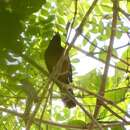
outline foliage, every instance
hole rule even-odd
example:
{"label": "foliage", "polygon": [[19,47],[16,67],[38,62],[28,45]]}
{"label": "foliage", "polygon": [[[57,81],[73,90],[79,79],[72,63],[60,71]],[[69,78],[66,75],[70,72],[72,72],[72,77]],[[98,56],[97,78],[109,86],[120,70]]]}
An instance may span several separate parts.
{"label": "foliage", "polygon": [[[14,129],[20,130],[23,128],[27,128],[26,120],[30,120],[30,129],[35,130],[48,129],[52,130],[79,129],[88,128],[91,123],[96,123],[85,113],[84,108],[91,116],[97,109],[96,104],[100,99],[100,110],[95,118],[102,127],[106,130],[109,128],[112,130],[124,130],[124,125],[129,122],[125,122],[125,117],[128,117],[127,110],[128,109],[130,92],[129,93],[130,81],[130,45],[127,39],[130,38],[129,30],[130,12],[130,1],[119,0],[118,16],[117,18],[115,40],[114,45],[111,51],[111,58],[108,66],[114,67],[114,73],[112,76],[106,75],[107,78],[106,83],[103,79],[104,69],[108,60],[110,40],[112,36],[112,29],[113,13],[114,11],[113,6],[118,0],[98,0],[93,9],[88,16],[84,17],[86,13],[92,6],[93,1],[89,0],[13,0],[1,0],[0,3],[0,79],[0,130],[9,129],[9,130]],[[51,85],[49,75],[44,60],[44,53],[55,32],[59,32],[62,40],[62,44],[65,48],[66,43],[72,44],[69,54],[73,68],[73,83],[69,86],[73,87],[76,98],[79,103],[75,108],[71,109],[65,108],[60,99],[59,89],[55,83],[50,87]],[[96,60],[104,66],[102,67],[98,66],[94,69],[90,70],[83,75],[78,74],[76,66],[80,63],[80,58],[77,56],[82,53],[86,55],[86,56]],[[105,90],[101,96],[99,92],[100,91],[102,82],[105,82]],[[36,111],[33,118],[33,116],[29,119],[28,114],[32,114],[34,109]],[[71,32],[71,36],[69,40],[66,39],[69,37],[69,31]],[[70,43],[74,36],[75,43]],[[98,125],[94,125],[94,129],[98,129]],[[77,31],[79,35],[75,37]],[[82,22],[84,18],[86,22]],[[83,29],[80,32],[79,29]],[[120,40],[123,38],[123,42]]]}

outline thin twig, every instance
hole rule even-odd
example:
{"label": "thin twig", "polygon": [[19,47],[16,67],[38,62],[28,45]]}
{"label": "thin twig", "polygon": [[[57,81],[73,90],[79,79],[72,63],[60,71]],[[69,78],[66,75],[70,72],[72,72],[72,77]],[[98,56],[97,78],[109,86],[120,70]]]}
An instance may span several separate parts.
{"label": "thin twig", "polygon": [[[101,130],[102,130],[102,127],[100,125],[86,109],[78,102],[68,90],[66,90],[66,88],[64,84],[58,80],[57,80],[55,76],[53,77],[54,76],[50,76],[50,79],[55,81],[55,82],[61,86],[63,86],[68,97],[72,99],[85,113],[92,121],[93,119],[93,123],[94,121],[95,123],[100,129]],[[26,59],[24,60],[26,60],[34,66],[44,74],[48,76],[48,73],[34,61],[33,61],[28,57],[26,56],[21,56],[24,58],[25,57]],[[28,124],[26,128],[27,128],[27,130],[29,129],[31,124],[34,117],[37,112],[37,110],[38,110],[40,106],[40,102],[38,103],[37,104],[34,111],[30,117],[30,119],[27,124]],[[44,94],[43,93],[41,99],[43,99],[45,94],[45,91]],[[58,65],[59,64],[63,62],[58,61]],[[47,86],[50,84],[46,84],[48,85],[44,88],[48,88]],[[61,60],[64,60],[62,58],[61,56]],[[48,89],[45,90],[47,91]],[[56,71],[55,73],[57,73]]]}
{"label": "thin twig", "polygon": [[79,90],[89,94],[95,97],[99,100],[100,100],[101,103],[105,102],[106,103],[111,105],[117,109],[124,114],[129,118],[130,118],[130,116],[127,112],[122,109],[115,103],[114,102],[103,97],[102,96],[92,92],[86,89],[86,87],[82,87],[74,86],[72,87],[75,88]]}
{"label": "thin twig", "polygon": [[119,10],[130,22],[130,14],[129,14],[122,9],[120,7]]}
{"label": "thin twig", "polygon": [[[48,92],[47,91],[47,96],[45,100],[44,106],[40,117],[40,120],[42,120],[46,109],[49,98],[51,93],[50,94],[50,90],[53,86],[53,84],[50,84],[50,88]],[[41,127],[41,122],[39,122],[39,130]]]}
{"label": "thin twig", "polygon": [[[58,123],[52,121],[42,120],[42,123],[45,124],[46,124],[59,127],[64,128],[69,128],[81,130],[88,130],[89,123],[88,126],[86,123],[86,127],[83,128],[82,126],[77,126],[64,124]],[[16,116],[20,118],[24,118],[23,115],[23,113],[20,113],[9,109],[0,107],[0,111],[3,112],[5,112],[12,115]],[[103,122],[99,121],[101,124],[102,122],[102,127],[105,128],[111,127],[118,126],[121,124],[122,126],[122,122],[116,121]],[[34,117],[33,122],[36,124],[38,124],[40,120],[41,119],[35,118]],[[130,122],[123,122],[123,125],[130,125]],[[95,125],[94,128],[97,128]]]}
{"label": "thin twig", "polygon": [[[82,35],[85,39],[86,40],[92,45],[102,51],[107,53],[107,50],[102,49],[104,48],[99,47],[89,40],[85,35],[81,34],[81,37]],[[120,60],[122,62],[127,65],[129,65],[129,63],[122,59],[113,54],[111,55],[116,59]],[[123,45],[122,47],[124,47]],[[128,44],[127,45],[128,47]],[[121,47],[120,46],[120,48],[121,48]]]}
{"label": "thin twig", "polygon": [[116,50],[121,49],[125,47],[129,46],[129,44],[126,44],[115,48]]}
{"label": "thin twig", "polygon": [[72,31],[73,26],[75,22],[77,13],[77,8],[78,0],[75,0],[75,8],[74,15],[70,28],[70,32],[69,30],[68,36],[66,41],[68,41],[66,43],[68,43],[69,37],[70,39],[70,35]]}
{"label": "thin twig", "polygon": [[[61,84],[61,82],[57,81],[58,80],[53,77],[53,80]],[[34,65],[37,69],[40,68],[41,71],[41,68],[39,67],[38,68],[36,66],[39,66],[37,65],[35,66],[36,63],[35,64],[31,64]],[[44,75],[44,71],[42,71]],[[62,86],[64,86],[63,84]],[[28,58],[27,58],[28,59]],[[30,60],[29,61],[30,61]],[[33,63],[33,62],[32,62]]]}
{"label": "thin twig", "polygon": [[49,80],[43,90],[43,92],[42,92],[40,101],[36,104],[35,108],[32,114],[31,114],[26,126],[26,130],[29,130],[31,126],[33,120],[37,112],[40,107],[42,100],[43,102],[44,97],[46,94],[49,88],[49,84],[51,83],[51,80]]}
{"label": "thin twig", "polygon": [[78,37],[82,32],[82,30],[85,24],[89,17],[89,16],[93,10],[96,5],[98,1],[99,0],[94,0],[92,4],[84,16],[79,26],[76,30],[75,36],[73,38],[71,42],[66,50],[64,54],[68,54],[68,53],[72,46],[75,42]]}
{"label": "thin twig", "polygon": [[[89,53],[82,49],[74,45],[72,45],[72,47],[80,52],[81,52],[87,56],[88,56],[94,59],[103,63],[105,63],[105,61],[96,57],[97,56],[94,56],[90,53]],[[124,72],[126,72],[126,69],[119,67],[120,66],[115,66],[111,64],[108,64],[112,67],[115,68]],[[129,69],[128,72],[130,72]]]}

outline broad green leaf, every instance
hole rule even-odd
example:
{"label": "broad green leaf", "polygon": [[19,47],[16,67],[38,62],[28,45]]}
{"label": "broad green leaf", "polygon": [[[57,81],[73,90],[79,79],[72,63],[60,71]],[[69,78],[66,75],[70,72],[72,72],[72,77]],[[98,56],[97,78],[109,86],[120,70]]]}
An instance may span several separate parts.
{"label": "broad green leaf", "polygon": [[69,125],[76,126],[83,128],[87,127],[86,126],[86,123],[84,121],[80,120],[70,120],[66,123]]}
{"label": "broad green leaf", "polygon": [[108,99],[113,101],[117,103],[122,102],[124,99],[125,101],[125,96],[128,89],[127,87],[123,87],[125,88],[120,88],[114,89],[109,91],[109,90],[105,92],[105,97]]}
{"label": "broad green leaf", "polygon": [[104,30],[104,26],[102,21],[100,21],[99,24],[99,32],[103,33]]}
{"label": "broad green leaf", "polygon": [[107,13],[112,12],[112,8],[107,5],[102,4],[104,5],[102,5],[103,12]]}
{"label": "broad green leaf", "polygon": [[[106,59],[107,53],[110,53],[108,51],[108,47],[107,46],[103,46],[102,49],[104,49],[100,51],[99,58],[105,61]],[[117,52],[113,47],[112,52],[112,54],[116,56],[117,56]]]}
{"label": "broad green leaf", "polygon": [[129,14],[130,12],[130,1],[128,0],[127,1],[127,8]]}
{"label": "broad green leaf", "polygon": [[105,61],[106,60],[106,56],[107,56],[106,52],[105,52],[102,50],[101,49],[99,56],[99,58]]}
{"label": "broad green leaf", "polygon": [[0,48],[13,49],[16,47],[17,43],[16,43],[19,36],[22,30],[22,27],[20,23],[20,20],[16,14],[11,13],[8,11],[0,11],[0,29],[1,27],[0,32]]}
{"label": "broad green leaf", "polygon": [[100,83],[101,79],[100,80],[101,76],[100,74],[96,72],[96,69],[95,69],[91,71],[86,74],[87,75],[79,76],[77,78],[77,82],[76,80],[77,84],[79,84],[83,86],[92,91],[97,92],[97,91],[99,88]]}
{"label": "broad green leaf", "polygon": [[112,127],[111,130],[125,130],[125,129],[122,125],[119,125]]}
{"label": "broad green leaf", "polygon": [[89,49],[89,53],[93,53],[95,50],[97,45],[97,41],[95,40],[94,39],[93,44],[90,45]]}
{"label": "broad green leaf", "polygon": [[117,31],[116,34],[116,36],[119,40],[121,38],[122,34],[122,32],[121,31]]}
{"label": "broad green leaf", "polygon": [[[122,58],[129,63],[130,63],[130,59],[128,57],[129,55],[130,47],[128,47],[127,50],[124,51],[122,55]],[[129,66],[125,64],[124,63],[120,61],[115,65],[120,67],[123,68],[127,68]]]}

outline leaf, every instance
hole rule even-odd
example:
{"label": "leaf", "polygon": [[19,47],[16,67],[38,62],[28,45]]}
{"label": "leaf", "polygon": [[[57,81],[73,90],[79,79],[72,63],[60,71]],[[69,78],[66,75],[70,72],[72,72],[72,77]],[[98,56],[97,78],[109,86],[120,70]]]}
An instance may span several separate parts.
{"label": "leaf", "polygon": [[106,56],[107,56],[106,52],[105,52],[102,50],[101,50],[99,55],[99,59],[102,59],[104,62],[106,60]]}
{"label": "leaf", "polygon": [[49,15],[49,17],[47,19],[46,23],[49,23],[55,20],[55,15]]}
{"label": "leaf", "polygon": [[106,30],[105,34],[107,37],[107,39],[110,38],[111,34],[111,26],[108,24],[106,28]]}
{"label": "leaf", "polygon": [[128,32],[128,27],[124,26],[121,26],[120,29],[121,30],[124,32]]}
{"label": "leaf", "polygon": [[112,127],[111,130],[125,130],[122,125],[119,124],[119,125]]}
{"label": "leaf", "polygon": [[27,0],[29,1],[25,0],[13,0],[9,3],[11,3],[11,6],[14,13],[19,15],[21,18],[26,18],[24,17],[28,16],[37,11],[41,8],[42,4],[45,4],[47,2],[44,0],[36,0],[38,1],[32,0]]}
{"label": "leaf", "polygon": [[65,21],[63,17],[59,15],[57,18],[59,24],[64,25],[65,25]]}
{"label": "leaf", "polygon": [[102,14],[102,11],[101,6],[97,5],[96,5],[95,9],[97,14]]}
{"label": "leaf", "polygon": [[22,30],[22,26],[21,25],[20,20],[16,14],[11,13],[8,11],[0,11],[0,20],[1,18],[0,23],[0,48],[13,49],[17,46],[17,40]]}
{"label": "leaf", "polygon": [[107,13],[112,12],[112,8],[108,7],[108,5],[104,6],[106,5],[102,5],[103,12]]}
{"label": "leaf", "polygon": [[[106,59],[107,54],[108,46],[103,46],[102,49],[104,49],[100,51],[99,58],[103,60],[104,62]],[[116,49],[113,48],[112,50],[112,54],[116,56],[117,56],[117,52]]]}
{"label": "leaf", "polygon": [[[129,65],[130,63],[130,59],[128,57],[129,52],[128,54],[129,51],[130,53],[130,47],[128,47],[123,53],[121,57],[123,59],[127,61],[128,63]],[[120,61],[115,65],[122,68],[127,68],[127,65]]]}
{"label": "leaf", "polygon": [[130,53],[130,46],[123,52],[122,57],[124,59],[126,59],[128,64],[130,64],[129,51]]}
{"label": "leaf", "polygon": [[105,97],[110,100],[114,101],[116,103],[123,102],[121,101],[125,100],[125,96],[128,89],[129,88],[116,88],[118,89],[114,89],[110,91],[105,92]]}
{"label": "leaf", "polygon": [[95,40],[94,39],[93,44],[90,45],[89,49],[89,53],[93,53],[95,50],[97,45],[97,41]]}
{"label": "leaf", "polygon": [[98,91],[101,79],[100,75],[101,76],[100,74],[96,72],[96,69],[93,69],[93,70],[82,76],[77,76],[77,80],[76,83],[81,85],[92,91],[97,92]]}
{"label": "leaf", "polygon": [[[109,30],[110,32],[110,29],[106,29],[105,31],[104,29],[104,33],[101,33],[97,38],[101,41],[105,41],[109,39],[110,34]],[[108,33],[108,34],[107,35],[107,33]]]}
{"label": "leaf", "polygon": [[119,40],[121,38],[122,34],[122,32],[121,31],[117,31],[116,34],[116,36]]}
{"label": "leaf", "polygon": [[115,56],[118,56],[118,54],[116,50],[116,49],[113,48],[112,50],[112,54]]}
{"label": "leaf", "polygon": [[30,98],[34,98],[37,99],[38,97],[37,98],[37,93],[34,87],[28,80],[24,79],[22,80],[21,81],[21,85],[22,83],[21,87],[26,94],[30,96]]}
{"label": "leaf", "polygon": [[104,30],[104,25],[102,21],[100,21],[99,24],[99,32],[101,32],[101,34]]}
{"label": "leaf", "polygon": [[129,14],[130,12],[130,0],[127,0],[127,8]]}
{"label": "leaf", "polygon": [[66,123],[69,125],[75,126],[78,127],[85,128],[86,127],[86,123],[84,121],[80,120],[70,120]]}
{"label": "leaf", "polygon": [[79,63],[80,61],[80,59],[76,58],[75,58],[70,61],[73,63]]}
{"label": "leaf", "polygon": [[65,33],[66,29],[65,31],[65,27],[60,24],[56,24],[56,28],[57,26],[58,30],[60,30],[60,31]]}
{"label": "leaf", "polygon": [[71,114],[69,110],[69,109],[66,108],[62,109],[61,107],[59,108],[60,105],[57,105],[56,107],[55,105],[53,117],[55,117],[56,121],[57,120],[63,121],[69,118]]}
{"label": "leaf", "polygon": [[93,25],[93,29],[92,27],[91,32],[96,33],[98,33],[98,26],[94,24]]}

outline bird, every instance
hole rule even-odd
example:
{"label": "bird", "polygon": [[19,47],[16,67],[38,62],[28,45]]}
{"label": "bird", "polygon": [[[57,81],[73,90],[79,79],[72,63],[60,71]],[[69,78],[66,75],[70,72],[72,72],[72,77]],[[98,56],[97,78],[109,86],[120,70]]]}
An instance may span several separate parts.
{"label": "bird", "polygon": [[[53,36],[52,40],[50,40],[49,44],[46,50],[45,51],[45,61],[47,68],[50,74],[51,73],[52,73],[57,64],[59,60],[63,54],[65,50],[65,48],[61,46],[61,38],[59,32],[58,32]],[[61,71],[57,73],[60,73],[56,75],[58,75],[57,79],[61,82],[67,84],[71,83],[72,81],[72,68],[69,56],[67,55],[63,61],[61,65],[61,69],[58,70]],[[61,93],[61,96],[62,100],[66,107],[71,108],[75,107],[76,105],[76,103],[68,96],[67,95],[65,90],[63,86],[58,85]],[[67,87],[67,92],[68,90],[70,94],[74,96],[74,95],[73,91],[71,87]]]}

